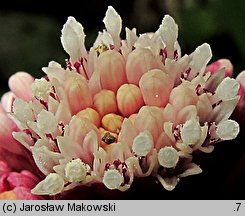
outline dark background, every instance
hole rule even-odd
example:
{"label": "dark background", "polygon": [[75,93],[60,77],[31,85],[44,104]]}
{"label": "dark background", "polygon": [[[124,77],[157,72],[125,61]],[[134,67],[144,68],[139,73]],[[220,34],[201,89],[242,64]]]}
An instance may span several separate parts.
{"label": "dark background", "polygon": [[[163,16],[167,13],[173,16],[179,26],[179,40],[183,54],[192,52],[198,46],[205,42],[210,43],[213,53],[212,61],[222,58],[228,58],[234,63],[234,77],[245,68],[245,1],[241,0],[124,0],[94,0],[82,1],[67,1],[58,3],[49,1],[38,1],[15,3],[10,1],[0,6],[0,95],[8,90],[7,81],[10,75],[18,71],[27,71],[37,78],[43,75],[41,68],[47,65],[49,61],[54,60],[64,65],[64,60],[68,57],[63,50],[60,41],[61,30],[68,16],[73,16],[83,25],[86,36],[86,46],[89,47],[95,39],[98,31],[104,29],[103,20],[108,5],[112,5],[122,17],[124,27],[137,28],[137,33],[155,31],[161,23]],[[126,193],[117,195],[118,198],[139,199],[245,199],[245,145],[243,136],[245,129],[241,128],[241,135],[235,141],[219,143],[212,154],[202,154],[196,161],[203,169],[203,173],[199,175],[182,179],[176,189],[172,192],[167,192],[158,185],[151,179],[141,180]]]}

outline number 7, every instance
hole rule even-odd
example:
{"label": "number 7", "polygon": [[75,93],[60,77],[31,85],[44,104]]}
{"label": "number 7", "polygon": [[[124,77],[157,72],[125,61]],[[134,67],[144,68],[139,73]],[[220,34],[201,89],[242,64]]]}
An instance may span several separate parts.
{"label": "number 7", "polygon": [[236,203],[237,205],[237,210],[238,212],[241,205],[241,203]]}

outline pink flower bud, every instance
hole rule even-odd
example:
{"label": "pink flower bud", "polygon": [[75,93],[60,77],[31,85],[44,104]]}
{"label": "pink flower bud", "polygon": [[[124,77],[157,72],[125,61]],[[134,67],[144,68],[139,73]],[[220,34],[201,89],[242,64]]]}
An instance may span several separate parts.
{"label": "pink flower bud", "polygon": [[198,97],[193,89],[189,88],[191,87],[184,83],[181,84],[173,89],[170,95],[170,96],[169,100],[171,104],[172,104],[175,109],[175,110],[179,110],[188,105],[196,105],[197,101],[198,101]]}
{"label": "pink flower bud", "polygon": [[152,69],[163,69],[164,67],[162,63],[158,57],[153,56],[152,52],[148,49],[144,48],[135,49],[135,50],[129,54],[126,65],[126,73],[128,81],[128,82],[133,84],[138,85],[139,81],[143,74]]}
{"label": "pink flower bud", "polygon": [[227,76],[231,77],[233,73],[233,66],[231,62],[229,61],[231,60],[225,59],[220,59],[216,61],[206,67],[205,72],[211,72],[211,74],[213,74],[217,72],[219,70],[223,68],[225,68],[225,76]]}
{"label": "pink flower bud", "polygon": [[151,106],[155,106],[164,107],[168,102],[170,91],[172,90],[172,86],[171,81],[168,75],[162,71],[158,69],[153,69],[144,74],[141,78],[139,84],[144,100],[145,104]]}
{"label": "pink flower bud", "polygon": [[135,127],[141,132],[142,132],[146,130],[150,132],[153,137],[154,142],[156,142],[159,136],[163,130],[163,112],[161,108],[152,106],[144,106],[140,109],[135,121]]}
{"label": "pink flower bud", "polygon": [[112,91],[116,92],[119,87],[123,84],[126,83],[125,66],[125,61],[122,55],[117,52],[113,50],[109,50],[100,54],[97,64],[96,69],[99,72],[100,76],[101,87],[104,89],[112,90]]}
{"label": "pink flower bud", "polygon": [[65,83],[65,91],[67,95],[68,100],[72,114],[75,114],[80,111],[88,107],[91,107],[92,105],[92,97],[89,91],[89,88],[87,82],[85,78],[76,74],[71,74],[73,75],[70,75]]}

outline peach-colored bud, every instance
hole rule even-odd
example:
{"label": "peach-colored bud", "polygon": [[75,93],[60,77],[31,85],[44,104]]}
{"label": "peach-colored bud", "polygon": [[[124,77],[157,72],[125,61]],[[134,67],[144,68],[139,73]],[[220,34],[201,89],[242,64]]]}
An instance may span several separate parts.
{"label": "peach-colored bud", "polygon": [[17,73],[11,76],[8,83],[10,90],[18,97],[24,100],[29,101],[31,100],[32,96],[31,86],[34,80],[34,78],[29,74],[25,72],[17,72]]}
{"label": "peach-colored bud", "polygon": [[118,108],[122,115],[124,116],[128,116],[134,113],[138,112],[138,111],[144,104],[143,98],[140,90],[139,87],[133,84],[123,84],[118,90],[117,94],[117,98]]}
{"label": "peach-colored bud", "polygon": [[122,123],[124,118],[121,116],[111,113],[106,115],[102,118],[102,126],[107,130],[111,132],[118,133],[120,131]]}
{"label": "peach-colored bud", "polygon": [[153,106],[143,106],[139,111],[139,112],[135,120],[135,127],[141,132],[146,131],[146,130],[150,132],[153,137],[154,142],[156,142],[159,136],[163,130],[163,111],[161,108]]}
{"label": "peach-colored bud", "polygon": [[170,96],[169,100],[171,104],[172,104],[176,111],[177,111],[188,105],[196,105],[197,101],[198,101],[198,97],[194,90],[190,88],[187,84],[183,83],[178,86],[174,88],[170,94]]}
{"label": "peach-colored bud", "polygon": [[119,87],[127,81],[126,79],[125,68],[125,61],[122,55],[119,53],[113,50],[109,50],[100,54],[97,64],[96,69],[98,72],[99,70],[101,87],[104,89],[112,90],[112,91],[116,92]]}
{"label": "peach-colored bud", "polygon": [[140,79],[143,74],[152,69],[163,69],[164,67],[162,63],[159,58],[153,56],[152,52],[148,49],[144,48],[138,48],[129,54],[126,65],[126,70],[127,80],[131,83],[137,85],[138,85]]}
{"label": "peach-colored bud", "polygon": [[144,100],[145,104],[151,106],[157,106],[161,107],[165,106],[168,102],[170,92],[172,88],[171,79],[170,81],[169,75],[158,69],[153,69],[144,74],[141,78],[139,84]]}
{"label": "peach-colored bud", "polygon": [[102,118],[105,114],[112,113],[117,113],[117,106],[115,94],[113,91],[107,90],[102,90],[94,96],[94,108],[98,111]]}
{"label": "peach-colored bud", "polygon": [[225,76],[227,76],[231,77],[233,73],[233,66],[231,62],[229,61],[231,60],[225,59],[220,59],[216,61],[206,67],[205,72],[211,72],[211,74],[213,74],[217,72],[219,70],[223,68],[225,68]]}
{"label": "peach-colored bud", "polygon": [[17,197],[14,191],[15,190],[9,190],[11,191],[7,191],[0,193],[0,200],[17,200]]}
{"label": "peach-colored bud", "polygon": [[89,108],[87,108],[83,110],[76,114],[77,116],[81,117],[86,118],[97,127],[101,126],[100,125],[100,119],[101,121],[99,113],[94,110],[95,109]]}
{"label": "peach-colored bud", "polygon": [[70,75],[65,83],[65,89],[70,107],[71,113],[74,114],[88,107],[92,106],[92,97],[89,91],[89,88],[86,80],[84,77],[77,74],[70,74]]}

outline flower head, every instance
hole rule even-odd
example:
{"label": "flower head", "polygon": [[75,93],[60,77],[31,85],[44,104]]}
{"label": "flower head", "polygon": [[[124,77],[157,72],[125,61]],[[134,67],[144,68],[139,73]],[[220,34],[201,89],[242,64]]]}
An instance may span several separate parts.
{"label": "flower head", "polygon": [[229,119],[239,100],[239,85],[237,81],[229,77],[225,77],[225,70],[218,65],[215,69],[206,66],[212,56],[210,46],[206,43],[198,47],[189,55],[181,56],[181,51],[177,40],[178,34],[178,26],[170,15],[165,16],[158,30],[154,33],[137,36],[135,29],[130,30],[126,27],[126,39],[122,40],[120,36],[122,21],[120,17],[113,8],[109,7],[103,20],[106,29],[100,32],[93,46],[87,51],[84,44],[85,36],[82,25],[76,21],[74,17],[69,17],[62,30],[61,40],[64,50],[71,56],[67,62],[67,68],[62,68],[60,64],[53,62],[43,69],[47,76],[43,78],[32,81],[32,98],[26,98],[16,95],[13,105],[11,117],[16,123],[18,129],[13,133],[13,137],[30,151],[38,168],[46,177],[32,189],[32,194],[49,195],[55,195],[82,185],[104,184],[109,190],[117,189],[123,191],[129,189],[135,177],[144,177],[152,175],[168,190],[174,189],[181,177],[201,173],[201,168],[193,162],[193,152],[200,151],[207,153],[212,152],[215,143],[225,140],[234,139],[239,131],[239,125],[234,121]]}

